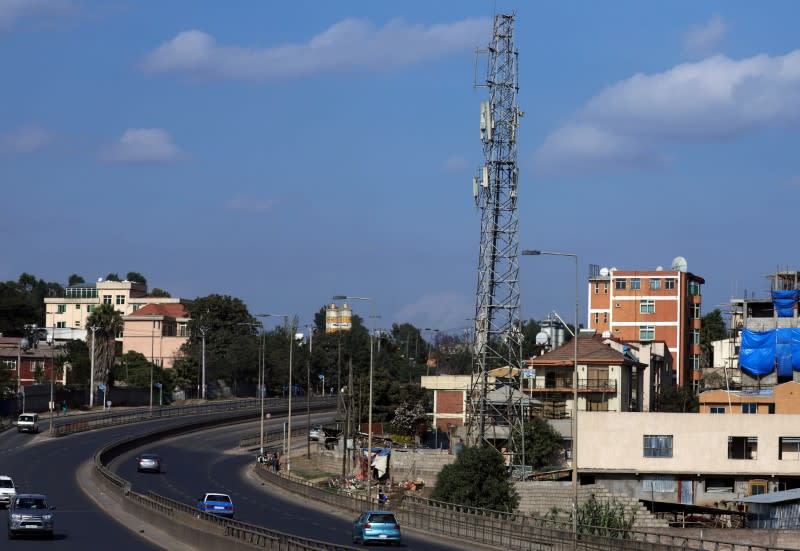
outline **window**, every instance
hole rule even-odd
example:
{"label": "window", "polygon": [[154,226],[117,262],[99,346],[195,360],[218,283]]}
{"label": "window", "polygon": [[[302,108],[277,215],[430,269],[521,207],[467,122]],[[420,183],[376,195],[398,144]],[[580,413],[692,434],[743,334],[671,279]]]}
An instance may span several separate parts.
{"label": "window", "polygon": [[90,313],[94,312],[96,308],[96,305],[87,305],[87,312]]}
{"label": "window", "polygon": [[608,411],[608,399],[600,396],[586,396],[586,411]]}
{"label": "window", "polygon": [[768,414],[775,414],[775,405],[774,403],[770,403],[769,405],[768,403]]}
{"label": "window", "polygon": [[632,278],[631,281],[631,289],[634,290],[638,290],[641,288],[640,279],[638,278]]}
{"label": "window", "polygon": [[700,344],[700,330],[691,330],[691,340],[692,344]]}
{"label": "window", "polygon": [[757,414],[757,404],[753,403],[749,403],[751,404],[741,404],[741,412],[744,414]]}
{"label": "window", "polygon": [[595,325],[599,324],[599,313],[594,313],[594,323]]}
{"label": "window", "polygon": [[711,406],[710,409],[710,413],[715,414],[724,414],[725,412],[725,407],[723,406]]}
{"label": "window", "polygon": [[696,296],[701,294],[701,286],[698,282],[694,281],[690,281],[688,287],[688,294],[692,296]]}
{"label": "window", "polygon": [[132,312],[136,312],[142,306],[139,304],[133,304],[132,307]]}
{"label": "window", "polygon": [[14,360],[2,360],[1,362],[0,360],[0,365],[10,370],[15,370],[16,368],[16,361]]}
{"label": "window", "polygon": [[670,290],[674,290],[675,288],[675,279],[673,278],[669,278],[665,279],[665,289]]}
{"label": "window", "polygon": [[56,323],[56,328],[66,328],[66,322],[64,321],[60,321]]}
{"label": "window", "polygon": [[699,371],[700,369],[700,356],[698,355],[691,355],[690,358],[691,366],[694,372],[695,371]]}
{"label": "window", "polygon": [[707,493],[719,493],[732,492],[734,489],[734,479],[726,477],[709,477],[705,479],[705,489]]}
{"label": "window", "polygon": [[608,282],[605,282],[604,285],[604,294],[608,295],[609,286]]}
{"label": "window", "polygon": [[594,284],[594,294],[599,294],[599,284],[600,283],[596,282]]}
{"label": "window", "polygon": [[655,301],[651,299],[640,300],[640,313],[645,314],[655,314]]}
{"label": "window", "polygon": [[753,460],[757,459],[757,437],[749,436],[728,436],[728,459]]}
{"label": "window", "polygon": [[80,327],[81,326],[80,324],[80,320],[76,320],[74,323],[75,328],[76,327]]}
{"label": "window", "polygon": [[700,304],[690,304],[689,307],[690,318],[693,319],[700,319],[701,317],[701,309]]}
{"label": "window", "polygon": [[649,288],[652,289],[661,289],[661,279],[650,279],[649,282]]}
{"label": "window", "polygon": [[180,337],[187,337],[189,336],[188,329],[188,324],[185,322],[179,322],[177,328],[179,338]]}
{"label": "window", "polygon": [[648,492],[655,492],[670,493],[675,492],[677,487],[675,479],[673,477],[664,475],[654,475],[647,477],[642,477],[641,482],[641,490]]}
{"label": "window", "polygon": [[112,296],[110,295],[103,295],[103,304],[112,304]]}
{"label": "window", "polygon": [[655,339],[655,326],[649,326],[645,325],[639,327],[639,341],[650,341]]}
{"label": "window", "polygon": [[615,289],[618,290],[624,290],[626,289],[627,281],[626,279],[616,279],[615,282]]}
{"label": "window", "polygon": [[79,304],[75,304],[75,308],[76,310],[80,310],[80,306]]}
{"label": "window", "polygon": [[116,295],[116,304],[119,305],[124,305],[125,303],[125,295]]}
{"label": "window", "polygon": [[800,461],[800,437],[796,436],[794,437],[779,437],[779,460]]}
{"label": "window", "polygon": [[608,314],[609,313],[605,312],[603,314],[603,323],[608,323]]}
{"label": "window", "polygon": [[672,457],[673,443],[673,435],[644,435],[643,440],[643,451],[644,457]]}
{"label": "window", "polygon": [[62,304],[58,304],[60,305],[57,305],[57,313],[61,314],[66,312],[66,305]]}

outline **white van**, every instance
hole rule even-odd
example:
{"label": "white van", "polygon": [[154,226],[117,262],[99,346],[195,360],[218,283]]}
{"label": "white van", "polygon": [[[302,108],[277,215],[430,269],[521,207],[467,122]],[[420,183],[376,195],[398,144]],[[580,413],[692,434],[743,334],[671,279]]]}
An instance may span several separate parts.
{"label": "white van", "polygon": [[39,419],[37,413],[23,413],[19,415],[17,423],[17,428],[18,432],[28,432],[39,433]]}

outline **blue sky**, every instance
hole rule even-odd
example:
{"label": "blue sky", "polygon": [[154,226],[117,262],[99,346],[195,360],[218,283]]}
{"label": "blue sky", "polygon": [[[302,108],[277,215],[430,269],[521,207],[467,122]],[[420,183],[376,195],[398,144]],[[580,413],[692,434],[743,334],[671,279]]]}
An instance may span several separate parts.
{"label": "blue sky", "polygon": [[[480,218],[471,196],[471,176],[482,161],[477,115],[486,90],[473,88],[474,48],[488,45],[493,10],[517,12],[516,39],[520,55],[520,106],[526,114],[518,134],[520,246],[579,254],[582,282],[589,264],[626,269],[668,268],[674,256],[685,256],[690,271],[705,278],[704,312],[726,304],[732,296],[766,292],[764,276],[778,268],[799,269],[793,251],[800,172],[796,162],[800,121],[800,48],[795,27],[800,8],[795,2],[557,2],[461,1],[457,2],[189,1],[0,0],[0,184],[2,195],[0,280],[15,279],[24,271],[62,283],[73,272],[90,280],[114,272],[140,271],[155,286],[187,299],[218,292],[240,297],[252,312],[296,313],[304,324],[333,294],[372,296],[381,328],[401,321],[455,332],[474,312]],[[571,320],[574,272],[569,258],[529,257],[521,258],[522,317],[540,319],[553,309]],[[367,304],[354,304],[357,314],[367,316]]]}

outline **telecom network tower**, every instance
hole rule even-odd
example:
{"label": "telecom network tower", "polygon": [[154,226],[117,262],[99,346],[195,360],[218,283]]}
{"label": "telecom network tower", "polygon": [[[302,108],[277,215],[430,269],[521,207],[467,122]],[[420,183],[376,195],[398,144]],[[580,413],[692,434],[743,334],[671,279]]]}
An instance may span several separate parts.
{"label": "telecom network tower", "polygon": [[[510,437],[509,431],[515,430],[523,420],[517,401],[520,375],[520,343],[519,256],[517,198],[518,176],[516,138],[521,113],[517,104],[518,82],[518,53],[514,44],[514,14],[495,14],[492,39],[487,50],[478,50],[475,54],[485,54],[488,61],[485,84],[475,85],[488,88],[489,98],[480,104],[480,136],[484,153],[484,163],[473,180],[473,195],[481,214],[481,223],[474,339],[473,381],[469,399],[467,437],[469,445],[483,445]],[[489,371],[505,368],[505,384],[499,382]]]}

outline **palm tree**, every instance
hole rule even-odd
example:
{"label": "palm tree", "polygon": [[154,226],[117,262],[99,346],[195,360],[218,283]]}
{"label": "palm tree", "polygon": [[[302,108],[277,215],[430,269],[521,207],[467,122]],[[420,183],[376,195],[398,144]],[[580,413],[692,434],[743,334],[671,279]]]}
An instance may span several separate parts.
{"label": "palm tree", "polygon": [[[121,313],[110,304],[102,304],[94,310],[88,318],[86,323],[87,335],[87,344],[90,351],[92,347],[92,339],[96,339],[95,344],[95,358],[94,379],[95,383],[107,383],[109,373],[114,363],[115,357],[115,343],[116,337],[121,331],[123,327],[123,321]],[[95,332],[90,329],[96,327]]]}

